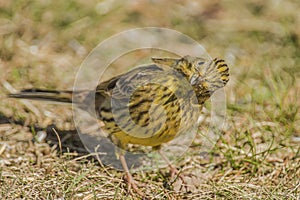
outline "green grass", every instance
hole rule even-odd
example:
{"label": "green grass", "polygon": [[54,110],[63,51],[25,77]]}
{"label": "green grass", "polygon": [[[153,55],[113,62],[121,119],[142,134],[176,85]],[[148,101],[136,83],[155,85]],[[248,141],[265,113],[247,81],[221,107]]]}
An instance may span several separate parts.
{"label": "green grass", "polygon": [[[98,43],[118,32],[132,28],[151,26],[166,27],[180,31],[199,41],[206,49],[212,57],[224,57],[230,68],[230,81],[225,90],[227,103],[226,125],[222,131],[222,136],[211,151],[203,156],[201,150],[201,135],[207,128],[210,119],[205,120],[199,129],[199,133],[188,152],[174,164],[180,169],[187,180],[188,186],[180,189],[180,180],[171,181],[166,168],[137,172],[133,174],[141,189],[152,199],[300,199],[300,117],[299,113],[300,105],[300,28],[299,14],[300,4],[293,0],[278,2],[267,1],[261,2],[254,0],[243,2],[232,1],[212,2],[185,1],[178,3],[163,1],[153,5],[150,1],[132,2],[122,4],[116,1],[90,1],[9,1],[0,3],[0,84],[4,86],[0,88],[0,199],[55,199],[59,198],[72,199],[139,199],[139,197],[128,194],[122,172],[107,167],[103,168],[93,156],[85,156],[74,137],[65,140],[64,152],[60,152],[55,135],[48,135],[46,141],[37,142],[35,138],[38,131],[45,131],[51,125],[55,125],[61,138],[74,132],[71,107],[33,102],[31,106],[39,112],[34,112],[27,105],[17,100],[7,99],[5,94],[12,91],[5,87],[5,82],[10,83],[17,90],[34,87],[53,89],[71,89],[81,62]],[[113,65],[115,74],[117,68],[124,69],[120,64],[129,65],[146,57],[148,52],[141,51],[130,55],[131,60],[116,61]]]}

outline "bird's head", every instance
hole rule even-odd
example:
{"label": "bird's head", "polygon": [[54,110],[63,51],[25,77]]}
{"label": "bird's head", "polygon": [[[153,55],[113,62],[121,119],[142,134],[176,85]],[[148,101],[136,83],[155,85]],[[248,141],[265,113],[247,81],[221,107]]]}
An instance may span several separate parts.
{"label": "bird's head", "polygon": [[197,95],[204,95],[209,93],[209,96],[215,91],[220,88],[224,87],[229,80],[229,69],[227,65],[224,60],[216,58],[212,60],[208,60],[199,57],[185,56],[179,59],[171,58],[152,58],[154,63],[166,65],[177,70],[186,77],[191,85],[194,89]]}

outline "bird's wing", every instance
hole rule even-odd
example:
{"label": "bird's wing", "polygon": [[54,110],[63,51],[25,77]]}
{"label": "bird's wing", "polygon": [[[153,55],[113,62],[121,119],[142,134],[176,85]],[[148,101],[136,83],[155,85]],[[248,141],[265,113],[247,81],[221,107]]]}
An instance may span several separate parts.
{"label": "bird's wing", "polygon": [[113,98],[127,98],[131,96],[132,94],[137,88],[153,81],[157,75],[158,74],[164,71],[164,69],[156,65],[149,65],[145,66],[140,66],[131,70],[128,72],[117,76],[107,81],[100,83],[97,87],[96,91],[106,95],[113,96]]}
{"label": "bird's wing", "polygon": [[156,65],[147,65],[138,67],[128,72],[123,74],[104,82],[100,83],[97,88],[97,92],[106,95],[106,100],[98,109],[100,118],[107,122],[114,120],[123,131],[128,132],[130,128],[131,136],[138,136],[143,131],[139,131],[139,126],[148,125],[146,124],[150,122],[146,119],[150,117],[149,111],[152,104],[153,98],[155,98],[155,92],[152,83],[158,83],[162,75],[167,76],[164,68]]}

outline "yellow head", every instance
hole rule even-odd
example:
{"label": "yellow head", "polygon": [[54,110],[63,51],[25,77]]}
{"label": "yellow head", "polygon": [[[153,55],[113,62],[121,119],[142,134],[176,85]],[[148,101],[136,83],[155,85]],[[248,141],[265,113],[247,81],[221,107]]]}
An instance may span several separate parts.
{"label": "yellow head", "polygon": [[210,97],[213,92],[220,88],[224,87],[229,80],[229,69],[226,63],[221,59],[216,58],[212,60],[208,60],[198,57],[185,56],[179,59],[169,58],[152,58],[153,62],[160,64],[166,65],[175,69],[179,72],[185,77],[186,77],[189,82],[193,88],[198,98],[199,103],[203,103],[206,99]]}

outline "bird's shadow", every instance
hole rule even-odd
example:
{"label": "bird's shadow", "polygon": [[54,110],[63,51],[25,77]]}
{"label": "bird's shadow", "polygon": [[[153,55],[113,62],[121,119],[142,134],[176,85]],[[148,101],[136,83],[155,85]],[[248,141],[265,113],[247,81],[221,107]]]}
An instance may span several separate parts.
{"label": "bird's shadow", "polygon": [[[101,164],[121,170],[123,169],[122,165],[117,156],[116,150],[117,148],[109,139],[101,137],[96,137],[88,134],[82,133],[78,134],[78,130],[63,130],[59,129],[53,125],[49,125],[46,129],[47,136],[46,139],[50,145],[55,145],[59,146],[59,143],[61,143],[62,149],[65,152],[71,151],[75,151],[83,155],[90,154],[95,155],[89,158],[93,158],[97,157],[97,160],[101,162]],[[135,154],[126,152],[125,156],[128,167],[133,169],[141,167],[143,164],[144,154]]]}
{"label": "bird's shadow", "polygon": [[[45,142],[49,144],[51,147],[56,146],[57,150],[64,152],[77,152],[78,156],[82,156],[90,154],[92,156],[87,156],[88,159],[97,161],[106,166],[112,167],[118,170],[123,170],[122,166],[116,155],[116,148],[114,144],[110,142],[107,138],[102,138],[96,137],[92,135],[81,133],[79,135],[77,129],[71,130],[63,130],[56,127],[54,123],[44,128],[34,125],[35,132],[44,131],[46,134]],[[141,167],[143,164],[143,159],[144,155],[138,154],[126,153],[125,156],[127,163],[128,167],[133,169]],[[0,124],[15,124],[23,126],[26,126],[24,121],[14,119],[13,117],[9,117],[0,112]],[[27,125],[30,130],[32,129],[32,125]],[[37,140],[33,138],[33,142],[39,142]]]}

